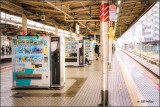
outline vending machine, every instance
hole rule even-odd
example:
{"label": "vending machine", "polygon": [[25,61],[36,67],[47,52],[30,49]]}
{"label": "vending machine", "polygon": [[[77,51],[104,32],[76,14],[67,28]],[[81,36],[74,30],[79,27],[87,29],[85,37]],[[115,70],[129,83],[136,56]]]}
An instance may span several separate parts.
{"label": "vending machine", "polygon": [[51,87],[62,87],[64,85],[65,79],[65,41],[64,37],[51,37],[51,47],[50,45],[51,49]]}
{"label": "vending machine", "polygon": [[50,46],[50,37],[46,37],[30,36],[18,36],[17,39],[13,39],[12,50],[12,54],[13,70],[13,82],[12,87],[15,88],[23,87],[26,88],[30,87],[39,88],[49,88],[50,86]]}
{"label": "vending machine", "polygon": [[85,49],[85,54],[89,61],[90,60],[94,60],[94,41],[86,40],[85,44],[86,42]]}
{"label": "vending machine", "polygon": [[12,87],[15,88],[44,88],[57,87],[61,87],[64,85],[65,79],[65,46],[64,37],[53,37],[45,36],[41,37],[35,36],[18,36],[17,38],[13,39],[12,51],[13,73],[13,82]]}
{"label": "vending machine", "polygon": [[71,39],[66,38],[65,41],[65,65],[68,66],[79,66],[79,40]]}
{"label": "vending machine", "polygon": [[67,39],[65,41],[65,63],[66,61],[65,65],[68,66],[84,66],[85,64],[85,41],[83,40]]}
{"label": "vending machine", "polygon": [[79,43],[79,66],[84,66],[85,64],[85,40],[80,40]]}

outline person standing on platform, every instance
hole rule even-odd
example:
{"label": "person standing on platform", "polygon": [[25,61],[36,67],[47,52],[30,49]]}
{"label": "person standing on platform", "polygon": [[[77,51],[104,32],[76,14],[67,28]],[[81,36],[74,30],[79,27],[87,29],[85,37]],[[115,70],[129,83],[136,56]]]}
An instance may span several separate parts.
{"label": "person standing on platform", "polygon": [[112,53],[116,52],[115,51],[115,46],[116,45],[112,44]]}
{"label": "person standing on platform", "polygon": [[98,57],[102,56],[101,55],[100,44],[99,46],[99,50]]}
{"label": "person standing on platform", "polygon": [[89,64],[89,60],[87,58],[85,54],[85,64]]}
{"label": "person standing on platform", "polygon": [[7,46],[6,49],[6,55],[9,55],[9,46]]}
{"label": "person standing on platform", "polygon": [[96,60],[98,60],[99,48],[99,47],[96,43],[95,48]]}
{"label": "person standing on platform", "polygon": [[5,48],[3,44],[2,49],[2,56],[4,56]]}
{"label": "person standing on platform", "polygon": [[10,45],[9,48],[9,53],[11,56],[12,49]]}

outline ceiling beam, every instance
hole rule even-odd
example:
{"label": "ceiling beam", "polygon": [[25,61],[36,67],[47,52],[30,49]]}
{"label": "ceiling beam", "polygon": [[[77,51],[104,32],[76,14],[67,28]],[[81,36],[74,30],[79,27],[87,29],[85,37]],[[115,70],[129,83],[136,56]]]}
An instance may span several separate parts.
{"label": "ceiling beam", "polygon": [[29,9],[39,11],[44,12],[42,11],[49,12],[60,13],[62,12],[56,10],[50,9],[48,9],[44,8],[46,9],[40,8],[36,7],[38,8],[32,7],[27,8]]}
{"label": "ceiling beam", "polygon": [[[74,17],[73,17],[64,11],[60,9],[54,5],[50,2],[46,0],[46,2],[52,6],[54,8],[58,10],[63,13],[65,14],[63,15],[70,17],[72,19],[74,19]],[[88,29],[90,28],[78,21],[79,24],[85,27],[89,30],[91,31],[91,29]],[[66,18],[66,17],[65,16],[65,18]]]}
{"label": "ceiling beam", "polygon": [[[77,12],[84,11],[82,12],[86,11],[90,11],[90,7],[91,6],[83,8],[81,7],[82,8],[77,8],[73,9],[70,11],[67,12],[69,13]],[[97,6],[94,5],[92,6],[91,7],[92,9],[91,10],[99,9],[99,6],[95,5]]]}
{"label": "ceiling beam", "polygon": [[[32,15],[30,16],[40,17],[41,15],[40,14],[36,15],[38,14],[33,14],[33,13],[27,10],[26,10],[22,7],[7,1],[5,1],[3,0],[1,4],[1,8],[14,12],[18,13],[19,14],[25,14],[28,16]],[[45,21],[51,25],[54,25],[52,24],[60,26],[65,26],[63,24],[59,23],[58,23],[53,19],[47,18],[47,16]]]}

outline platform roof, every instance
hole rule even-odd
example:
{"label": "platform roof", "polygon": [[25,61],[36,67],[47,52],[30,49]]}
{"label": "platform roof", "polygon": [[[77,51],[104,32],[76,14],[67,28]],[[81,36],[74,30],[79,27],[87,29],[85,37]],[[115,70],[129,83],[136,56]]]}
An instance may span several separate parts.
{"label": "platform roof", "polygon": [[[71,1],[65,0],[13,0],[15,1],[10,0],[6,1],[7,0],[2,0],[1,7],[1,11],[7,12],[7,13],[21,16],[21,14],[26,14],[28,19],[47,24],[53,26],[58,25],[60,29],[64,29],[69,31],[70,29],[74,30],[74,25],[75,23],[79,23],[80,27],[80,33],[84,35],[92,35],[95,33],[100,34],[100,10],[101,0],[90,0],[86,1],[78,0],[69,0]],[[119,8],[118,19],[117,17],[115,36],[117,38],[130,28],[133,24],[155,4],[158,0],[121,0],[121,4],[119,6],[117,0],[111,0],[110,3],[115,5]],[[41,15],[45,15],[46,19],[45,21],[41,21]],[[115,22],[112,23],[113,27],[115,28]],[[64,13],[62,12],[64,12],[69,15],[64,15]],[[61,9],[59,10],[55,9],[57,8]]]}

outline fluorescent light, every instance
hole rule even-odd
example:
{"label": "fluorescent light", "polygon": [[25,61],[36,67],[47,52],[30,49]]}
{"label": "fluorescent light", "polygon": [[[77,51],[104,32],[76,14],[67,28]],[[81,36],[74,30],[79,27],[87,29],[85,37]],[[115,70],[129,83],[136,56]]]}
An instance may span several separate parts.
{"label": "fluorescent light", "polygon": [[116,15],[116,21],[118,16],[119,15]]}
{"label": "fluorescent light", "polygon": [[117,8],[117,14],[119,12],[119,8]]}
{"label": "fluorescent light", "polygon": [[59,32],[63,33],[64,31],[62,29],[58,29],[58,33]]}
{"label": "fluorescent light", "polygon": [[[0,15],[1,20],[0,21],[1,23],[5,23],[10,24],[16,26],[22,26],[22,17],[20,17],[13,15],[7,14],[3,12],[0,12],[1,16]],[[40,23],[27,19],[27,28],[39,30],[48,32],[55,33],[55,27],[47,25],[45,25],[41,23]],[[62,33],[60,34],[64,35],[64,33],[68,34],[67,37],[69,35],[70,37],[70,33],[71,32],[60,29],[58,29],[58,33]]]}
{"label": "fluorescent light", "polygon": [[118,1],[118,5],[120,5],[121,1]]}

